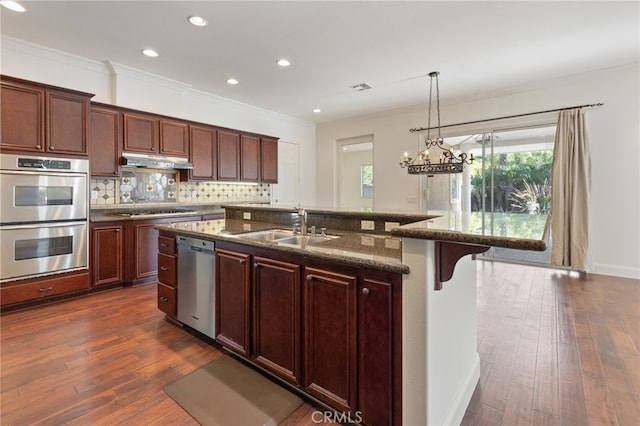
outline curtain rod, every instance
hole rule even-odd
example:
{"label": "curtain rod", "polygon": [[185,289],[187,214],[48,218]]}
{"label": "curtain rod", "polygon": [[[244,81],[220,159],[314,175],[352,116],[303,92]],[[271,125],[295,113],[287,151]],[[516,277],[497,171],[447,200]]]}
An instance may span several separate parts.
{"label": "curtain rod", "polygon": [[[473,124],[504,119],[514,118],[526,116],[567,110],[579,108],[597,107],[605,105],[602,103],[591,104],[579,105],[570,107],[560,108],[542,111],[527,113],[513,115],[487,119],[464,122],[440,126],[440,128],[445,128],[464,125]],[[437,125],[436,127],[426,128],[413,128],[409,130],[411,133],[430,130],[437,129]]]}

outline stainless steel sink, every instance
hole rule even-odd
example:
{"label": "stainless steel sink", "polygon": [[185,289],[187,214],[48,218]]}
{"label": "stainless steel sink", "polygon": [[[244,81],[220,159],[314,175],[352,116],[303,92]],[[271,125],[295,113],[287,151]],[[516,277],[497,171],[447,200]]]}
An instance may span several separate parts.
{"label": "stainless steel sink", "polygon": [[238,234],[237,237],[244,239],[248,239],[256,241],[273,242],[278,244],[300,246],[317,244],[326,241],[340,237],[337,236],[326,236],[308,235],[304,236],[300,235],[296,235],[291,231],[279,229],[272,229],[270,230],[257,231]]}
{"label": "stainless steel sink", "polygon": [[307,245],[312,245],[326,241],[332,240],[340,237],[337,236],[318,236],[308,235],[304,236],[300,235],[296,235],[291,237],[277,240],[277,244],[292,245],[300,246]]}
{"label": "stainless steel sink", "polygon": [[286,238],[291,237],[294,235],[292,231],[284,230],[264,230],[262,231],[257,231],[240,234],[238,234],[238,237],[248,239],[259,241],[272,241]]}

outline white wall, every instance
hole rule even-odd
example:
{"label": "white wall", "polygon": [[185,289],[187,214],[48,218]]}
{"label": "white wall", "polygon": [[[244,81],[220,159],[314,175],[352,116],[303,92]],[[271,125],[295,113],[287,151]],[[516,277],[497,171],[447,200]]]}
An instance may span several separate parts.
{"label": "white wall", "polygon": [[[281,141],[298,145],[301,159],[315,158],[315,124],[195,90],[187,84],[137,70],[119,64],[94,61],[6,36],[1,36],[0,73],[33,81],[95,94],[93,101],[110,104],[251,132],[279,137]],[[300,171],[300,202],[304,205],[315,205],[315,162],[305,162]]]}
{"label": "white wall", "polygon": [[[635,63],[627,66],[572,76],[564,79],[545,82],[510,95],[445,104],[441,105],[442,124],[462,122],[592,103],[602,102],[605,106],[586,110],[592,157],[592,197],[590,210],[591,246],[591,269],[593,273],[640,278],[640,131],[639,127],[640,107],[639,65]],[[412,156],[420,150],[419,135],[409,133],[409,129],[426,125],[426,97],[425,105],[342,121],[319,125],[317,132],[317,164],[322,164],[327,177],[317,181],[317,202],[323,205],[332,205],[335,198],[335,170],[334,153],[337,140],[363,134],[373,134],[375,147],[373,164],[375,172],[374,197],[374,208],[419,211],[420,190],[418,177],[410,176],[397,165],[401,155],[406,151]],[[495,129],[515,122],[491,122]],[[472,132],[475,126],[466,126],[456,131]]]}

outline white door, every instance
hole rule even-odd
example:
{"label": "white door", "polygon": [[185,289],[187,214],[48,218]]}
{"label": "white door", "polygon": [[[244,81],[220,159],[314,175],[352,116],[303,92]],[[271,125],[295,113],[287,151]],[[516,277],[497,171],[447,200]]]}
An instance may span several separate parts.
{"label": "white door", "polygon": [[299,144],[278,141],[278,184],[271,185],[272,197],[272,204],[278,204],[286,206],[292,206],[300,204],[300,200],[299,161]]}

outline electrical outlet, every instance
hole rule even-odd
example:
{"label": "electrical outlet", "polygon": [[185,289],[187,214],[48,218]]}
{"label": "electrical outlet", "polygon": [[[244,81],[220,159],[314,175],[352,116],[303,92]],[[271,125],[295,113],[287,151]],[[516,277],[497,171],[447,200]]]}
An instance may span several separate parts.
{"label": "electrical outlet", "polygon": [[396,249],[396,250],[400,249],[401,243],[399,239],[391,238],[387,238],[389,239],[385,239],[385,248],[392,249]]}
{"label": "electrical outlet", "polygon": [[400,226],[400,223],[398,222],[385,222],[385,232],[389,232],[391,229],[396,228]]}
{"label": "electrical outlet", "polygon": [[91,200],[97,200],[98,198],[98,191],[92,190],[91,193]]}
{"label": "electrical outlet", "polygon": [[251,231],[251,224],[243,224],[243,230],[246,231]]}
{"label": "electrical outlet", "polygon": [[375,221],[361,220],[361,230],[374,230],[375,228]]}
{"label": "electrical outlet", "polygon": [[251,212],[243,212],[243,219],[246,220],[251,220]]}
{"label": "electrical outlet", "polygon": [[375,246],[375,239],[372,237],[365,236],[361,236],[361,244],[365,246]]}

